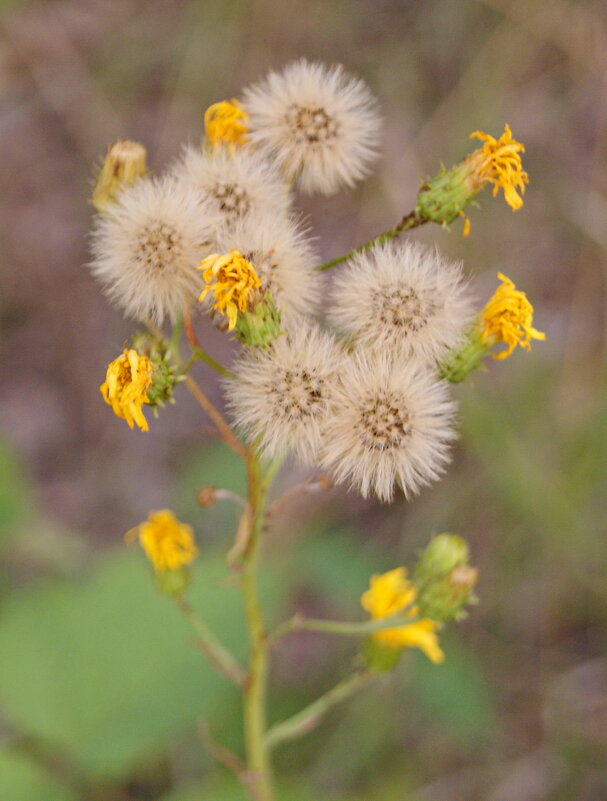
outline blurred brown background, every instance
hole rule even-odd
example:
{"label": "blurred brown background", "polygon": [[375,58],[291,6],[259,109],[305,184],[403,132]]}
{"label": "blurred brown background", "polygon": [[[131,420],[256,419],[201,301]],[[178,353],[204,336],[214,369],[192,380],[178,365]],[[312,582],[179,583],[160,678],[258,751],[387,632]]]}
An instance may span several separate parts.
{"label": "blurred brown background", "polygon": [[[468,538],[481,574],[480,605],[446,642],[447,664],[431,672],[417,659],[375,693],[353,704],[278,762],[302,798],[438,801],[603,801],[607,796],[606,518],[607,504],[606,290],[607,202],[607,8],[602,0],[316,0],[189,0],[138,2],[131,0],[16,0],[0,3],[0,207],[1,342],[0,453],[3,588],[0,592],[0,663],[19,662],[1,620],[35,644],[42,626],[32,596],[48,581],[68,592],[122,549],[122,533],[153,509],[172,505],[220,549],[226,545],[215,525],[226,517],[205,517],[192,500],[197,484],[214,478],[215,443],[202,453],[205,420],[184,392],[145,436],[114,417],[97,391],[108,363],[135,328],[108,306],[86,268],[91,167],[111,141],[123,137],[143,141],[156,172],[177,155],[183,142],[199,140],[203,109],[298,56],[338,63],[365,79],[380,100],[386,125],[379,170],[355,191],[330,198],[299,198],[326,259],[371,237],[411,210],[421,178],[457,161],[475,146],[466,137],[477,127],[498,136],[506,121],[526,147],[524,165],[531,178],[523,209],[516,214],[486,191],[471,214],[472,236],[463,240],[460,229],[425,228],[416,236],[463,260],[479,299],[493,291],[496,271],[505,271],[534,301],[537,325],[549,338],[456,388],[462,411],[462,439],[447,479],[412,503],[381,508],[335,489],[314,507],[295,507],[275,523],[270,549],[291,579],[274,614],[278,619],[292,608],[311,608],[315,614],[358,616],[357,598],[369,573],[409,561],[432,533],[450,529]],[[36,801],[39,784],[47,801],[93,797],[57,765],[71,748],[65,727],[52,728],[62,709],[42,714],[42,694],[27,712],[28,689],[0,666],[0,761],[10,777],[0,799]],[[114,770],[82,760],[79,769],[102,778],[105,801],[237,799],[215,786],[215,768],[199,754],[191,724],[177,716],[173,725]],[[277,655],[276,680],[284,708],[295,708],[336,681],[349,652],[313,636],[289,639]],[[230,345],[202,319],[197,329],[211,351],[227,359]],[[43,735],[52,755],[49,766],[22,739]],[[221,397],[213,375],[199,371],[212,397]],[[287,563],[299,558],[308,568],[293,576]],[[20,657],[45,664],[45,649]],[[234,469],[224,460],[220,467],[229,483]],[[140,575],[141,564],[129,555],[128,567]],[[43,677],[20,666],[32,683]],[[78,633],[62,650],[80,647]]]}

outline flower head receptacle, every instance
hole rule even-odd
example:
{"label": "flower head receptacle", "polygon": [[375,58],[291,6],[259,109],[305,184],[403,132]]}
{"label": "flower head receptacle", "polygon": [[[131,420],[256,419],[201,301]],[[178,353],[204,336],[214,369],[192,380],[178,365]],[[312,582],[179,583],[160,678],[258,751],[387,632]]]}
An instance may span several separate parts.
{"label": "flower head receptacle", "polygon": [[[524,151],[524,145],[513,138],[510,127],[506,124],[502,136],[497,139],[481,131],[474,131],[469,137],[483,140],[483,145],[468,156],[461,162],[448,170],[443,167],[437,176],[423,183],[418,194],[416,210],[428,220],[441,224],[448,224],[454,221],[458,216],[465,217],[464,209],[473,202],[482,188],[487,185],[493,185],[493,196],[502,188],[506,203],[516,212],[523,204],[522,196],[529,181],[528,174],[523,170],[521,156]],[[469,234],[470,222],[466,217],[464,235]]]}
{"label": "flower head receptacle", "polygon": [[248,131],[247,123],[248,115],[242,108],[237,99],[233,98],[229,101],[220,101],[208,107],[204,116],[204,121],[206,141],[214,148],[226,146],[231,153],[237,147],[246,143]]}
{"label": "flower head receptacle", "polygon": [[417,601],[420,615],[427,616],[441,623],[465,617],[465,606],[477,602],[473,590],[478,577],[478,570],[469,564],[469,551],[467,543],[460,537],[446,533],[435,536],[421,554],[414,574],[415,584],[418,590]]}
{"label": "flower head receptacle", "polygon": [[92,203],[98,211],[103,212],[115,201],[117,194],[121,188],[131,185],[138,179],[146,175],[146,148],[139,143],[127,140],[120,140],[108,146],[104,160],[96,179],[92,197]]}
{"label": "flower head receptacle", "polygon": [[399,613],[414,619],[410,624],[380,630],[374,633],[367,644],[366,655],[371,667],[381,670],[391,669],[404,649],[408,647],[419,647],[432,662],[437,663],[444,661],[444,654],[440,647],[438,640],[439,623],[429,618],[417,619],[419,611],[416,605],[417,591],[416,587],[407,577],[407,571],[403,566],[381,574],[371,576],[369,589],[361,596],[361,604],[374,620],[395,616]]}

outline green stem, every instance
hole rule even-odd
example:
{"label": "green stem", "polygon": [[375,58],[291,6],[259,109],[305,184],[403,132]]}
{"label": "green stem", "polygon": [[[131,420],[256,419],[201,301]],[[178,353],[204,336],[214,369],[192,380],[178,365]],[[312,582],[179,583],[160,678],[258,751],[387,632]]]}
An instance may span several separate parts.
{"label": "green stem", "polygon": [[318,726],[329,709],[349,698],[356,692],[367,684],[376,674],[366,670],[355,673],[339,683],[333,688],[292,717],[276,724],[269,729],[265,739],[266,748],[270,750],[274,748],[279,744],[306,734]]}
{"label": "green stem", "polygon": [[349,251],[342,255],[324,263],[316,268],[317,271],[325,271],[349,259],[357,254],[365,252],[375,245],[381,244],[429,221],[421,212],[418,208],[403,217],[396,225],[362,245]]}
{"label": "green stem", "polygon": [[299,630],[306,630],[338,635],[361,637],[381,630],[405,626],[418,622],[419,618],[415,617],[405,617],[401,615],[360,622],[348,622],[306,618],[300,615],[296,615],[274,629],[268,637],[269,641],[273,642],[288,633]]}
{"label": "green stem", "polygon": [[255,798],[259,801],[274,801],[272,772],[268,751],[264,742],[266,731],[266,706],[268,663],[268,652],[265,627],[260,603],[257,576],[261,532],[264,518],[265,498],[269,484],[268,475],[261,481],[259,459],[251,448],[247,462],[248,482],[248,500],[251,511],[251,529],[246,550],[243,557],[242,587],[250,640],[249,671],[244,690],[244,720],[247,766],[252,778]]}
{"label": "green stem", "polygon": [[183,596],[177,595],[175,599],[176,604],[189,621],[196,632],[199,646],[209,661],[217,671],[239,686],[244,686],[246,679],[246,675],[244,671],[231,654],[219,641]]}

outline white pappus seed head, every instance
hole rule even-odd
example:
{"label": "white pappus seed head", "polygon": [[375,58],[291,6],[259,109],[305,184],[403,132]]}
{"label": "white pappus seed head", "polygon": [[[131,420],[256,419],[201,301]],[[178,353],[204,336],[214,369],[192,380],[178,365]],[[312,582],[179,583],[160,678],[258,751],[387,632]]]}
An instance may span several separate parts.
{"label": "white pappus seed head", "polygon": [[219,213],[222,220],[229,225],[240,219],[266,213],[278,215],[289,213],[291,198],[275,167],[261,155],[245,147],[240,147],[231,152],[224,148],[205,151],[191,147],[186,147],[171,173],[177,180],[202,191]]}
{"label": "white pappus seed head", "polygon": [[209,253],[218,224],[217,213],[197,190],[178,183],[172,178],[143,178],[133,185],[122,190],[105,214],[97,216],[92,233],[93,260],[90,265],[92,272],[101,283],[108,297],[129,316],[141,320],[150,319],[159,324],[167,317],[174,321],[198,296],[201,286],[200,274],[196,269],[202,258]]}
{"label": "white pappus seed head", "polygon": [[251,441],[259,440],[263,451],[271,458],[292,451],[307,464],[315,461],[321,442],[321,431],[336,382],[335,374],[341,360],[341,350],[332,337],[315,326],[303,323],[296,331],[280,337],[266,350],[249,348],[233,369],[236,378],[226,381],[226,393],[229,407],[237,425]]}
{"label": "white pappus seed head", "polygon": [[283,329],[288,328],[291,321],[303,315],[313,315],[318,312],[321,299],[321,290],[324,280],[314,267],[318,262],[305,230],[296,220],[281,215],[259,214],[239,221],[232,226],[228,226],[219,232],[217,239],[219,252],[223,253],[233,249],[238,251],[251,263],[262,283],[262,291],[271,293],[274,303],[281,310]]}
{"label": "white pappus seed head", "polygon": [[244,90],[243,106],[249,115],[250,142],[275,159],[286,179],[296,178],[303,192],[332,194],[342,186],[351,186],[368,173],[370,164],[376,158],[381,124],[376,101],[364,83],[346,73],[339,64],[331,67],[301,59],[289,65],[281,72],[271,72],[264,81]]}
{"label": "white pappus seed head", "polygon": [[396,243],[390,242],[356,255],[347,267],[335,277],[331,290],[330,315],[331,323],[363,346],[394,347],[401,349],[405,356],[413,356],[427,362],[434,362],[461,343],[474,315],[473,301],[462,278],[461,265],[445,260],[437,249],[430,249],[414,242]]}
{"label": "white pappus seed head", "polygon": [[453,426],[455,407],[446,382],[441,381],[423,365],[388,351],[359,350],[350,355],[341,367],[339,385],[333,393],[331,409],[325,419],[321,465],[339,482],[347,482],[365,497],[373,493],[382,501],[390,501],[397,485],[408,498],[439,477],[449,459],[448,445],[456,436]]}

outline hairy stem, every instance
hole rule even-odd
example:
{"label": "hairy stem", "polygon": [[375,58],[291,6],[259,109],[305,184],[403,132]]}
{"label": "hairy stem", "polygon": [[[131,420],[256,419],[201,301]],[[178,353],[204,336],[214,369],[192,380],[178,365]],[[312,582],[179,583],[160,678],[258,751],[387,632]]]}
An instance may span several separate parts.
{"label": "hairy stem", "polygon": [[223,416],[210,400],[196,381],[189,374],[185,378],[185,384],[190,392],[202,408],[212,420],[226,444],[244,459],[248,459],[248,450],[237,438]]}
{"label": "hairy stem", "polygon": [[366,251],[377,244],[381,244],[407,231],[424,224],[429,221],[417,208],[404,217],[394,226],[381,234],[358,247],[350,250],[344,254],[324,263],[316,268],[317,271],[325,271],[349,259],[355,255]]}
{"label": "hairy stem", "polygon": [[362,670],[343,680],[330,690],[292,717],[276,724],[269,729],[265,741],[267,749],[271,750],[279,744],[304,735],[318,726],[327,712],[333,707],[346,700],[363,687],[376,675],[368,670]]}
{"label": "hairy stem", "polygon": [[268,655],[265,626],[260,603],[257,576],[260,551],[260,541],[265,509],[265,497],[271,476],[269,470],[263,481],[260,472],[260,464],[256,453],[251,448],[247,461],[248,485],[248,500],[251,513],[249,520],[251,528],[243,556],[242,581],[243,596],[250,641],[249,654],[249,671],[244,690],[244,719],[247,766],[252,778],[254,797],[260,801],[274,801],[273,781],[269,754],[265,744]]}
{"label": "hairy stem", "polygon": [[346,636],[363,637],[381,630],[410,625],[417,622],[418,618],[414,616],[403,617],[400,613],[398,615],[360,622],[337,621],[307,618],[297,614],[275,628],[268,636],[268,641],[273,642],[286,634],[294,631],[303,630]]}

